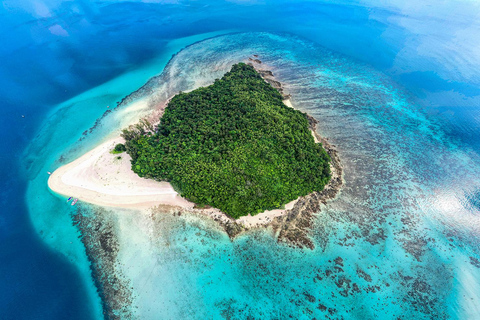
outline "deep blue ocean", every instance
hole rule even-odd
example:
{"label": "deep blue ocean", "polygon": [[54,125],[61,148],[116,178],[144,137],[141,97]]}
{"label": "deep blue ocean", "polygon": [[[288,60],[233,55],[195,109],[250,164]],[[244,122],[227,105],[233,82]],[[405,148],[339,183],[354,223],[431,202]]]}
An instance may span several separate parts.
{"label": "deep blue ocean", "polygon": [[[405,319],[480,319],[480,197],[480,3],[468,1],[382,1],[240,1],[3,1],[0,10],[0,151],[0,191],[0,319],[102,319],[101,301],[92,279],[85,251],[63,201],[47,190],[48,172],[58,168],[61,156],[69,162],[96,145],[107,135],[120,129],[116,116],[106,117],[103,124],[82,140],[78,139],[104,115],[106,105],[112,106],[165,70],[163,79],[183,68],[177,84],[162,93],[208,84],[232,63],[256,53],[270,66],[292,95],[293,105],[321,120],[319,133],[336,143],[345,165],[345,189],[337,200],[323,209],[313,234],[318,248],[312,252],[279,247],[264,233],[243,237],[232,243],[222,234],[212,232],[195,219],[169,223],[174,231],[162,236],[175,244],[161,249],[157,271],[141,269],[138,275],[159,273],[156,280],[147,278],[165,291],[154,296],[154,288],[137,291],[137,318],[274,318],[393,319],[400,315]],[[311,282],[312,269],[322,278],[326,267],[335,270],[334,259],[342,254],[346,276],[338,275],[335,281]],[[332,292],[336,288],[350,288],[349,278],[360,283],[365,280],[365,294],[350,298]],[[145,289],[145,278],[129,275],[133,287]],[[377,295],[375,283],[381,283],[390,288]],[[118,212],[118,226],[130,218]],[[258,257],[254,266],[247,263],[249,256]],[[186,245],[180,241],[184,236],[194,240]],[[228,298],[231,290],[243,298]],[[323,313],[319,304],[328,306],[328,313]],[[275,263],[275,268],[260,268]]]}

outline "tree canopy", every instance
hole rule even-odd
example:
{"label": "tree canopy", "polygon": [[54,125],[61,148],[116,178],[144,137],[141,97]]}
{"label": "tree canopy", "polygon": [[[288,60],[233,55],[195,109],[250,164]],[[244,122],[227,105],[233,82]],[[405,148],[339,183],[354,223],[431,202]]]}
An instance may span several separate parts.
{"label": "tree canopy", "polygon": [[199,205],[210,205],[235,218],[281,207],[296,198],[323,189],[330,179],[329,157],[320,144],[316,144],[309,129],[306,114],[283,105],[281,93],[263,80],[253,67],[243,63],[238,63],[220,79],[215,80],[214,84],[186,93],[178,93],[169,103],[156,130],[147,130],[153,126],[146,122],[123,132],[127,152],[132,156],[132,168],[139,176],[169,182],[181,196]]}
{"label": "tree canopy", "polygon": [[120,144],[116,144],[114,150],[113,148],[112,153],[116,154],[125,152],[126,150],[126,148],[124,144],[118,143]]}

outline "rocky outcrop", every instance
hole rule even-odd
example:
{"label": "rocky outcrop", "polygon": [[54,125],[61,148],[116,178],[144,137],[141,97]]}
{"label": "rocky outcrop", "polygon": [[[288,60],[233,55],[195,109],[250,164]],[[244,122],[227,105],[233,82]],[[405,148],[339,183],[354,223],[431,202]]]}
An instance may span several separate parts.
{"label": "rocky outcrop", "polygon": [[259,59],[253,58],[249,57],[251,58],[248,58],[248,60],[256,63],[261,64],[262,63]]}
{"label": "rocky outcrop", "polygon": [[282,94],[284,100],[289,98],[292,97],[288,94],[285,94],[282,86],[280,82],[276,80],[275,79],[273,74],[272,71],[268,70],[260,69],[261,60],[249,58],[249,65],[253,66],[266,82],[270,84]]}

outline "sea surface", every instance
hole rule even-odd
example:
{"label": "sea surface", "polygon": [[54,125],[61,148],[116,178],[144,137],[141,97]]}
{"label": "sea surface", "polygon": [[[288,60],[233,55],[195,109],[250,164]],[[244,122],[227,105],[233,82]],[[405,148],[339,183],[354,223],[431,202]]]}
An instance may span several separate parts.
{"label": "sea surface", "polygon": [[[468,1],[387,1],[327,1],[195,1],[96,2],[78,1],[6,1],[0,7],[2,45],[0,49],[1,154],[0,273],[0,319],[102,319],[108,306],[120,317],[144,319],[314,319],[480,319],[480,46],[480,4]],[[145,96],[158,103],[176,92],[210,84],[236,63],[256,54],[292,96],[293,106],[319,119],[318,133],[336,146],[344,168],[345,185],[338,197],[320,208],[312,234],[315,250],[300,250],[276,243],[269,230],[257,230],[232,241],[210,220],[194,216],[151,215],[134,211],[96,208],[80,202],[78,207],[90,225],[74,225],[76,210],[47,188],[48,173],[118,133],[124,127],[151,110],[134,108],[134,101]],[[95,233],[93,226],[99,222],[109,227],[115,243],[114,268],[106,271],[125,285],[127,298],[114,308],[106,297],[97,268],[105,257],[95,255],[96,244],[81,240]]]}

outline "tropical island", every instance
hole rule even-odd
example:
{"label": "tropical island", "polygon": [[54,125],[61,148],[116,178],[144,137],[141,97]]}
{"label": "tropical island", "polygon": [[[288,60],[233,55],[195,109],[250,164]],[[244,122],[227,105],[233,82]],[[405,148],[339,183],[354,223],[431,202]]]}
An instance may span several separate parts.
{"label": "tropical island", "polygon": [[[129,208],[152,214],[189,214],[214,220],[232,239],[253,228],[270,227],[278,240],[299,247],[315,247],[309,235],[314,215],[321,210],[321,204],[335,197],[343,184],[342,169],[335,147],[315,132],[318,120],[293,108],[289,94],[284,94],[282,85],[260,60],[249,58],[247,62],[233,65],[231,70],[211,85],[188,92],[180,92],[156,105],[151,115],[139,121],[132,118],[132,124],[119,136],[109,139],[70,163],[62,165],[49,176],[48,185],[51,190],[68,198],[73,196],[79,199],[78,210],[86,203],[107,207]],[[125,112],[148,109],[151,99],[147,97],[132,101]]]}
{"label": "tropical island", "polygon": [[170,100],[156,130],[147,122],[123,131],[127,153],[132,157],[132,170],[141,177],[169,182],[180,195],[200,207],[212,206],[234,218],[280,208],[287,203],[315,191],[321,191],[330,179],[329,157],[321,145],[316,143],[309,129],[307,115],[285,105],[281,94],[261,77],[253,67],[244,63],[239,63],[232,66],[231,70],[208,87],[202,87],[188,93],[179,93]]}

